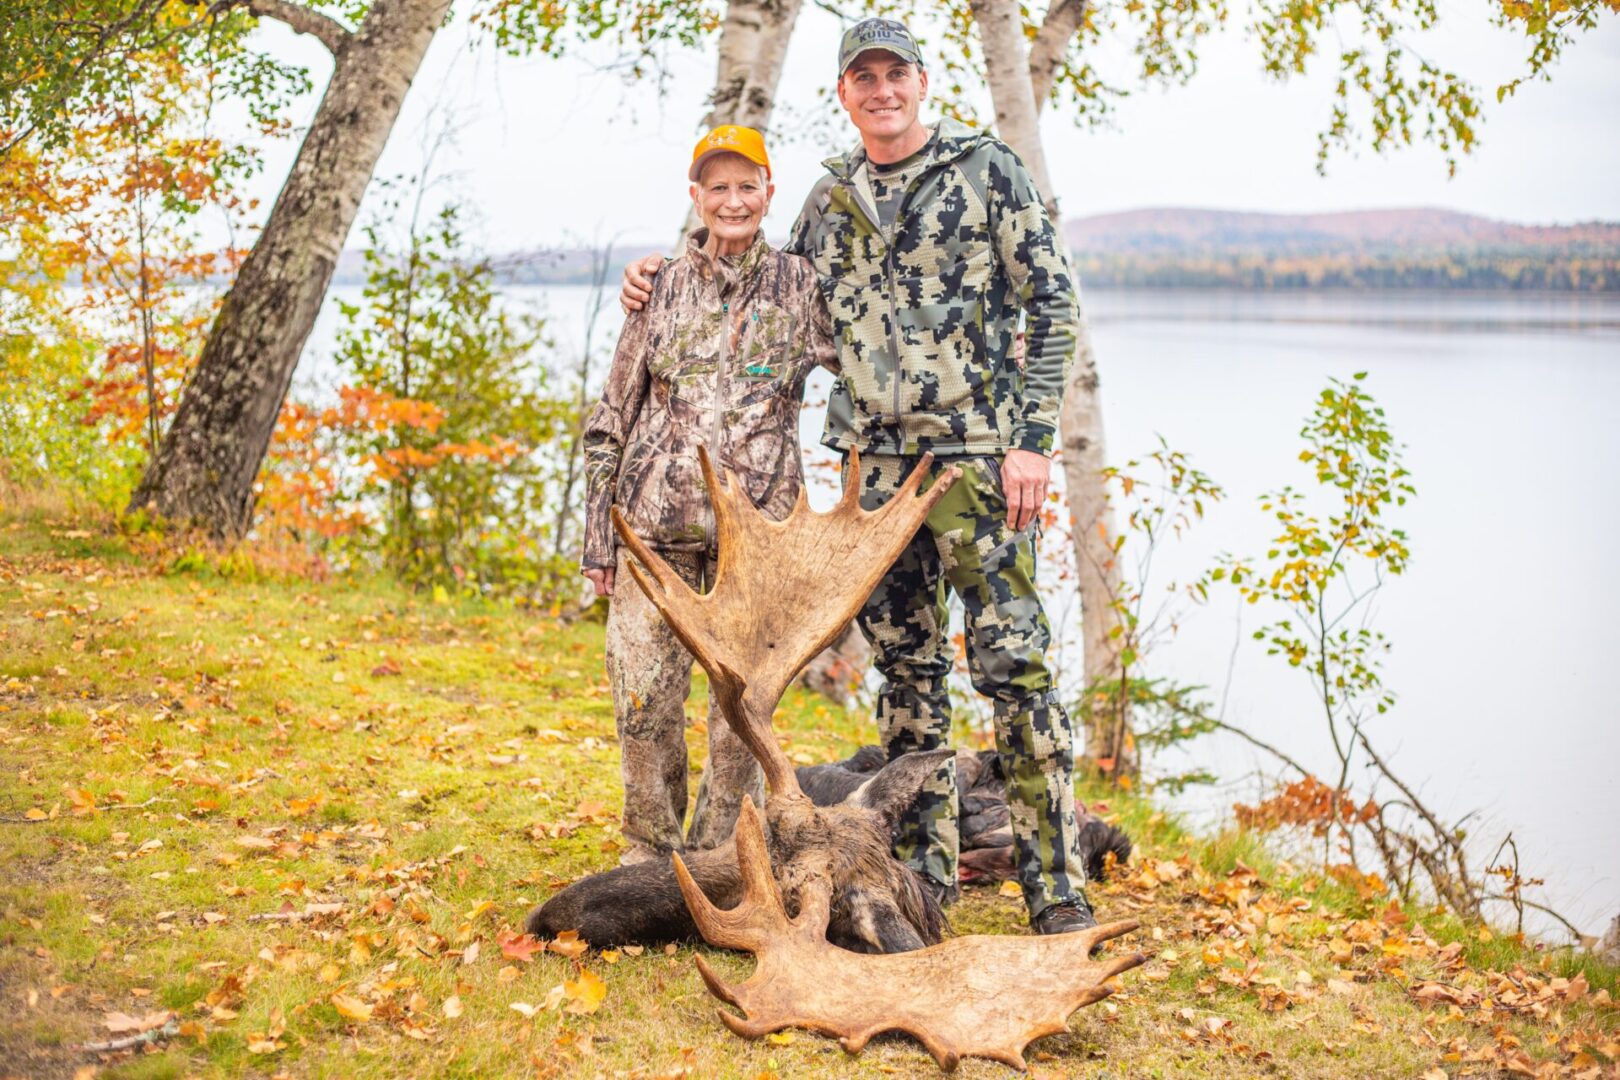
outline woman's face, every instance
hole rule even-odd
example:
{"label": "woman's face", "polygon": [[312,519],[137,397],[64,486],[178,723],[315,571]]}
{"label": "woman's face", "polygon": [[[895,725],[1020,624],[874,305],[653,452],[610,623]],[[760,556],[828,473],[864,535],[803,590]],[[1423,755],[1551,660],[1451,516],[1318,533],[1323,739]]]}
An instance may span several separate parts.
{"label": "woman's face", "polygon": [[704,162],[699,181],[690,188],[698,214],[722,254],[734,254],[745,250],[761,226],[775,188],[767,182],[762,168],[738,154],[723,152]]}

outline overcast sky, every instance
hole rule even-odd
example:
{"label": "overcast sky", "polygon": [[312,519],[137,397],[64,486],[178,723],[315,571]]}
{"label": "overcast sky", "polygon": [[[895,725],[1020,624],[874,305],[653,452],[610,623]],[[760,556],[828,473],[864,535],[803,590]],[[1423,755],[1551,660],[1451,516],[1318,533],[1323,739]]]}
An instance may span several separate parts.
{"label": "overcast sky", "polygon": [[[1369,152],[1334,158],[1326,179],[1314,173],[1316,133],[1329,117],[1331,70],[1279,86],[1260,75],[1256,45],[1239,28],[1219,34],[1201,48],[1202,70],[1187,87],[1141,90],[1119,106],[1112,130],[1084,130],[1049,110],[1042,127],[1047,156],[1066,215],[1078,216],[1158,205],[1302,212],[1374,207],[1435,206],[1536,223],[1620,219],[1620,19],[1612,19],[1570,50],[1551,84],[1531,84],[1488,114],[1479,148],[1449,181],[1440,152],[1424,145],[1384,157]],[[601,238],[668,241],[681,221],[687,199],[685,171],[713,78],[713,48],[676,54],[662,95],[650,84],[628,85],[604,66],[606,55],[519,61],[473,43],[459,22],[437,35],[376,174],[420,173],[426,144],[448,127],[455,145],[437,156],[438,193],[469,208],[474,238],[496,251]],[[766,227],[773,236],[785,233],[828,151],[853,144],[853,128],[817,94],[833,82],[839,23],[834,15],[807,3],[791,48],[779,96],[777,124],[803,133],[771,139],[778,193]],[[1441,0],[1441,30],[1416,43],[1429,58],[1471,77],[1492,100],[1496,84],[1517,71],[1523,40],[1488,26],[1483,0]],[[268,22],[260,40],[277,55],[307,63],[321,88],[331,66],[322,49]],[[273,197],[292,157],[290,143],[271,153],[258,195]],[[1130,58],[1101,52],[1104,68],[1123,80]],[[306,120],[316,106],[313,94],[300,110]],[[368,197],[363,218],[378,206]]]}

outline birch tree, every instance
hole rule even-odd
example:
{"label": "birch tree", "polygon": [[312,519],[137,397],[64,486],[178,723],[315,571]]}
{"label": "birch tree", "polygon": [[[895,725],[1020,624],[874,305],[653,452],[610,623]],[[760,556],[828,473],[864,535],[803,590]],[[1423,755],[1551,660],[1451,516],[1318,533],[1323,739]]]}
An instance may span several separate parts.
{"label": "birch tree", "polygon": [[[1070,372],[1060,416],[1061,457],[1069,503],[1082,622],[1083,675],[1088,688],[1119,676],[1117,600],[1121,591],[1121,576],[1113,544],[1114,522],[1105,487],[1106,448],[1098,368],[1089,325],[1082,304],[1075,360]],[[1022,159],[1034,179],[1060,237],[1063,223],[1039,130],[1039,111],[1050,95],[1051,82],[1084,18],[1084,0],[1055,0],[1029,48],[1020,7],[1005,0],[969,0],[982,46],[986,79],[992,98],[997,133]],[[1086,756],[1122,772],[1135,772],[1134,753],[1123,737],[1128,730],[1128,718],[1122,723],[1092,724],[1087,732]]]}
{"label": "birch tree", "polygon": [[[718,39],[716,81],[708,100],[710,108],[703,120],[703,130],[726,124],[768,130],[790,39],[802,6],[802,0],[728,0]],[[681,241],[700,225],[694,208],[689,209],[682,228]]]}
{"label": "birch tree", "polygon": [[[1087,5],[1085,0],[1052,0],[1039,24],[1014,0],[957,0],[943,21],[945,79],[934,80],[950,107],[960,103],[972,70],[976,34],[998,134],[1022,158],[1038,185],[1054,223],[1062,227],[1055,186],[1046,165],[1039,124],[1042,108],[1062,100],[1082,125],[1104,117],[1123,87],[1094,68],[1087,51],[1106,34],[1129,38],[1142,82],[1184,82],[1198,72],[1197,41],[1227,23],[1231,12],[1224,0],[1134,0],[1120,5]],[[1409,5],[1370,5],[1341,0],[1309,4],[1256,0],[1248,7],[1248,27],[1259,46],[1262,71],[1283,82],[1315,65],[1336,62],[1338,76],[1316,149],[1318,171],[1325,171],[1333,153],[1364,144],[1380,153],[1424,142],[1441,150],[1449,172],[1476,146],[1484,102],[1473,84],[1405,44],[1414,34],[1432,29],[1442,18],[1434,0],[1419,0]],[[1123,699],[1109,710],[1117,722],[1129,693],[1121,683],[1118,607],[1122,580],[1115,554],[1115,528],[1103,481],[1106,457],[1099,370],[1083,308],[1078,347],[1060,419],[1063,465],[1070,506],[1081,604],[1085,678],[1088,688],[1113,684]],[[1575,4],[1502,1],[1481,16],[1523,37],[1526,47],[1522,69],[1503,78],[1494,95],[1499,104],[1527,80],[1548,79],[1565,48],[1620,10],[1620,0],[1591,0]],[[1118,772],[1134,772],[1137,765],[1127,723],[1093,724],[1087,739],[1087,757]],[[1335,49],[1324,54],[1320,45],[1329,35]]]}
{"label": "birch tree", "polygon": [[[0,0],[8,64],[0,80],[0,153],[31,139],[60,140],[72,126],[75,104],[105,96],[118,65],[134,52],[170,47],[208,54],[220,28],[238,59],[251,53],[243,38],[258,20],[271,19],[318,40],[332,56],[333,70],[319,107],[257,242],[225,297],[176,414],[131,501],[131,506],[232,539],[251,527],[257,476],[294,372],[371,176],[430,43],[450,15],[451,0],[360,0],[338,4],[289,0],[217,0],[207,7],[176,0],[67,0],[44,6],[25,0]],[[570,40],[608,38],[647,57],[662,43],[693,44],[715,28],[713,16],[700,4],[647,5],[636,0],[610,0],[578,7],[531,0],[490,0],[471,19],[508,52],[561,53]],[[262,73],[288,74],[287,69],[248,57],[235,84],[252,106],[263,107]]]}

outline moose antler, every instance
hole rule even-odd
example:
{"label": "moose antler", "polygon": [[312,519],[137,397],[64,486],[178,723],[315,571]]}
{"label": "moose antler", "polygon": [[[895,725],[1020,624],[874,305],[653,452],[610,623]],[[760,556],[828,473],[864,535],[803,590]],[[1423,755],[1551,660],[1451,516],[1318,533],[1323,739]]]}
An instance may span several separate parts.
{"label": "moose antler", "polygon": [[[736,1033],[753,1038],[791,1025],[839,1036],[846,1050],[857,1053],[875,1033],[898,1029],[916,1035],[946,1070],[965,1055],[989,1057],[1022,1069],[1022,1049],[1034,1038],[1066,1029],[1069,1014],[1114,992],[1106,980],[1145,961],[1139,953],[1101,964],[1088,959],[1092,946],[1138,928],[1133,920],[1055,936],[969,936],[915,951],[872,955],[844,951],[825,940],[830,917],[855,882],[888,904],[917,887],[913,874],[889,856],[887,828],[872,813],[818,811],[803,794],[770,725],[774,709],[791,679],[853,617],[959,472],[948,468],[927,492],[917,494],[931,462],[926,454],[895,495],[876,511],[863,511],[858,504],[859,453],[852,449],[843,497],[826,515],[809,510],[803,491],[788,518],[773,522],[758,511],[731,473],[722,481],[705,451],[699,451],[716,521],[719,565],[711,592],[698,595],[632,531],[615,507],[614,527],[641,564],[629,563],[632,576],[709,676],[723,715],[761,764],[771,791],[767,805],[775,844],[792,846],[792,857],[773,874],[759,813],[750,800],[743,806],[734,838],[745,899],[725,912],[709,903],[678,854],[673,865],[684,900],[706,942],[755,953],[759,969],[735,988],[720,981],[700,956],[698,967],[712,994],[744,1010],[744,1018],[721,1009],[721,1019]],[[783,898],[784,885],[799,914],[790,919]]]}
{"label": "moose antler", "polygon": [[697,594],[632,531],[616,506],[612,512],[615,529],[640,563],[629,563],[631,574],[686,647],[708,673],[724,716],[761,764],[771,793],[799,794],[796,777],[771,728],[771,718],[782,693],[807,662],[831,642],[862,606],[891,564],[959,474],[953,466],[926,493],[916,495],[933,457],[926,454],[897,493],[879,509],[867,512],[858,505],[859,452],[851,450],[848,483],[838,504],[826,514],[811,510],[802,488],[792,512],[779,522],[760,514],[732,472],[718,477],[706,449],[698,449],[714,512],[719,566],[710,592]]}
{"label": "moose antler", "polygon": [[719,979],[700,955],[696,962],[709,991],[744,1011],[744,1017],[718,1009],[721,1020],[735,1033],[752,1039],[791,1026],[839,1037],[846,1052],[858,1053],[872,1036],[893,1029],[918,1037],[943,1069],[954,1070],[962,1056],[987,1057],[1023,1070],[1023,1050],[1034,1038],[1066,1030],[1069,1014],[1115,992],[1108,980],[1146,961],[1140,952],[1104,962],[1091,961],[1088,953],[1098,943],[1138,929],[1138,921],[1120,921],[1078,932],[1043,937],[970,935],[912,952],[873,955],[848,952],[827,942],[830,891],[824,881],[801,889],[799,916],[789,919],[771,869],[759,815],[750,799],[742,807],[735,838],[745,897],[737,907],[722,911],[708,901],[677,854],[674,865],[681,891],[706,942],[755,953],[759,966],[747,981],[731,986]]}

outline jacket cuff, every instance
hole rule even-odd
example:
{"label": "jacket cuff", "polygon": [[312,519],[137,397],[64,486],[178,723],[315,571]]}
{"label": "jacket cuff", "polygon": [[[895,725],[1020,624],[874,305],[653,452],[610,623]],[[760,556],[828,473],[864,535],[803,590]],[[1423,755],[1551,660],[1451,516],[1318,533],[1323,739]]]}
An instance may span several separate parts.
{"label": "jacket cuff", "polygon": [[1056,428],[1042,423],[1027,423],[1015,431],[1013,448],[1037,453],[1050,457],[1056,445]]}

